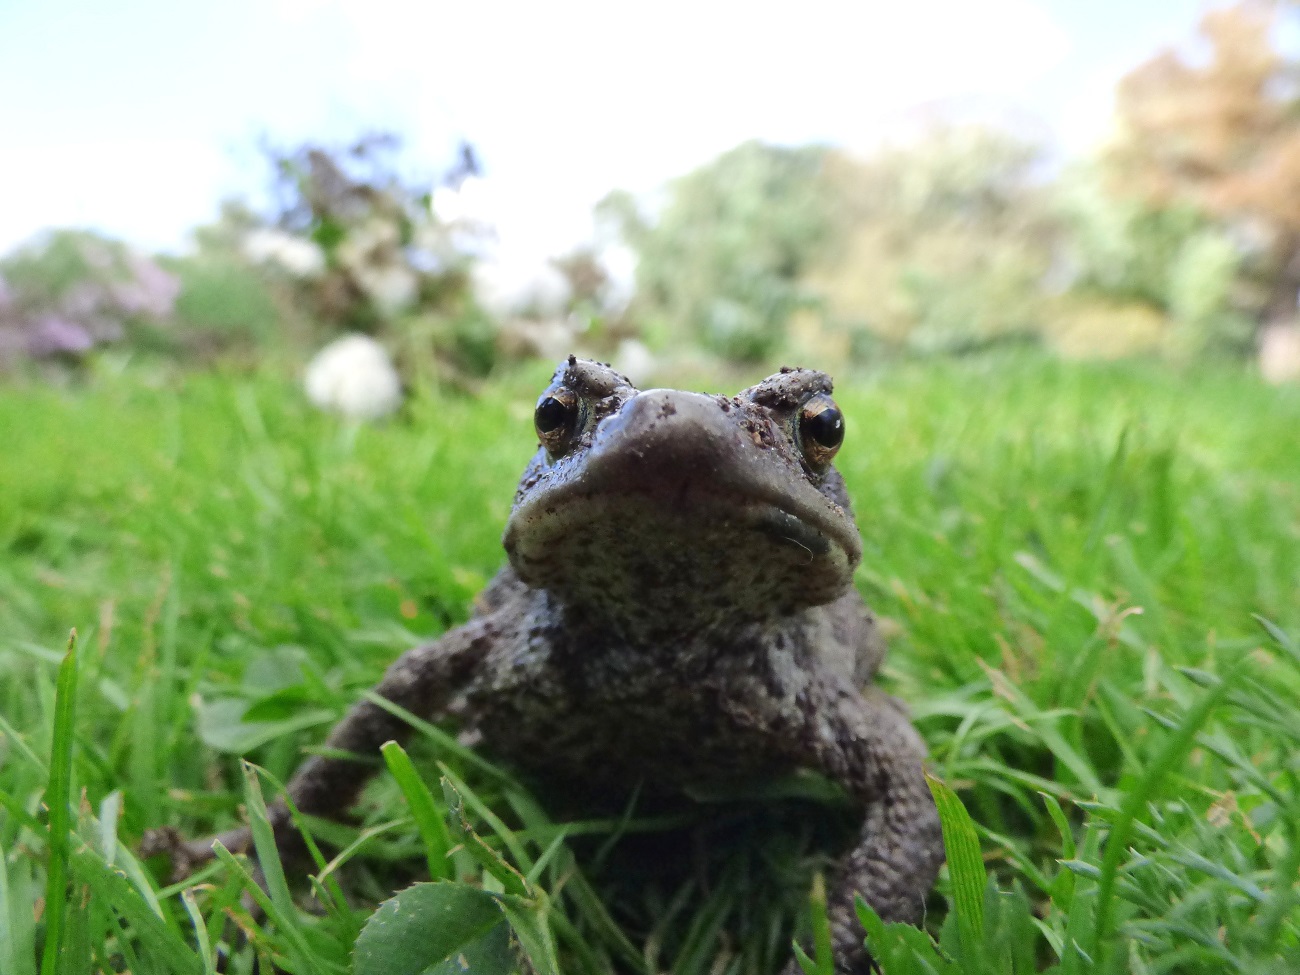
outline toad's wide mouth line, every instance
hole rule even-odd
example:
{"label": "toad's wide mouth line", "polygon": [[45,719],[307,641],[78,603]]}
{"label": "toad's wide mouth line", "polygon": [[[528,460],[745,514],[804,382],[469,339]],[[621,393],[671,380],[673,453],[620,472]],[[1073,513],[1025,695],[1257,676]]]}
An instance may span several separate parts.
{"label": "toad's wide mouth line", "polygon": [[801,519],[781,509],[769,508],[766,513],[759,513],[751,522],[753,528],[780,541],[793,543],[813,556],[828,555],[832,542],[827,536]]}
{"label": "toad's wide mouth line", "polygon": [[633,485],[615,489],[569,490],[524,502],[508,520],[503,541],[508,551],[546,546],[563,532],[583,530],[629,518],[627,510],[610,511],[615,506],[634,505],[639,511],[634,516],[660,522],[680,521],[685,525],[702,522],[739,532],[751,531],[804,552],[811,558],[833,556],[833,548],[850,564],[856,564],[861,546],[855,531],[851,536],[829,510],[819,510],[786,497],[780,504],[760,493],[738,498],[735,493],[689,487],[671,495]]}

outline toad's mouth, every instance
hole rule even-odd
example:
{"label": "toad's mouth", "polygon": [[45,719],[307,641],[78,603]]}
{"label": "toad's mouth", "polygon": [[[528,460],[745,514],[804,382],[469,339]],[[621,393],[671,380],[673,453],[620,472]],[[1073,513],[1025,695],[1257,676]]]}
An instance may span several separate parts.
{"label": "toad's mouth", "polygon": [[826,555],[830,550],[831,543],[827,536],[798,517],[780,509],[773,508],[763,512],[758,512],[752,523],[754,529],[771,537],[776,540],[794,545],[813,556]]}
{"label": "toad's mouth", "polygon": [[634,523],[638,544],[650,549],[688,545],[699,547],[701,531],[719,534],[726,540],[740,545],[742,534],[753,532],[780,547],[787,546],[809,557],[830,555],[834,548],[848,561],[857,550],[840,543],[836,525],[814,513],[793,511],[760,497],[745,498],[698,488],[677,492],[668,500],[656,491],[636,486],[612,492],[577,492],[561,496],[547,496],[536,504],[523,504],[511,517],[503,540],[508,553],[527,556],[568,536],[599,534],[616,546],[619,538],[610,536]]}

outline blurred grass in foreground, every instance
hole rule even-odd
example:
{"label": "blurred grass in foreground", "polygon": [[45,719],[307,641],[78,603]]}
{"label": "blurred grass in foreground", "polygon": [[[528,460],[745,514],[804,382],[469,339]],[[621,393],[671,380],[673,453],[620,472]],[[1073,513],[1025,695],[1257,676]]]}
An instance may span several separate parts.
{"label": "blurred grass in foreground", "polygon": [[[967,915],[944,926],[940,943],[964,971],[1271,971],[1300,968],[1300,769],[1300,651],[1300,395],[1226,370],[1167,371],[1136,363],[1101,367],[1012,358],[902,368],[839,386],[851,433],[841,457],[866,545],[858,583],[894,633],[886,683],[908,701],[932,749],[932,767],[970,809],[993,880],[980,922]],[[215,972],[218,950],[233,952],[226,971],[251,972],[256,955],[294,971],[347,971],[349,951],[374,903],[419,874],[428,815],[416,826],[391,778],[371,790],[359,859],[348,872],[350,907],[328,875],[313,913],[275,892],[269,922],[255,922],[240,905],[241,871],[219,864],[177,889],[129,854],[144,828],[172,822],[195,835],[232,822],[245,802],[256,819],[258,778],[240,774],[240,752],[279,779],[404,648],[464,618],[469,600],[502,561],[498,539],[517,477],[532,449],[531,409],[548,369],[498,380],[482,399],[421,396],[400,421],[355,431],[309,409],[294,384],[270,376],[100,377],[84,388],[0,387],[0,972],[35,973],[47,938],[42,897],[52,848],[71,882],[56,971]],[[760,970],[789,943],[789,919],[750,919],[741,945],[718,934],[746,873],[739,869],[697,900],[651,905],[644,937],[617,929],[547,816],[510,780],[435,736],[430,745],[452,789],[437,799],[527,876],[528,917],[556,935],[563,972],[662,970],[693,973]],[[77,709],[55,720],[57,665],[70,626],[79,630]],[[69,826],[41,810],[52,760],[71,751],[72,784]],[[889,973],[927,970],[925,943],[896,932],[876,948]],[[569,833],[616,834],[625,823],[582,823]],[[982,881],[967,874],[941,882],[943,895]],[[457,874],[496,869],[462,854]],[[936,934],[951,900],[939,896],[930,922]]]}

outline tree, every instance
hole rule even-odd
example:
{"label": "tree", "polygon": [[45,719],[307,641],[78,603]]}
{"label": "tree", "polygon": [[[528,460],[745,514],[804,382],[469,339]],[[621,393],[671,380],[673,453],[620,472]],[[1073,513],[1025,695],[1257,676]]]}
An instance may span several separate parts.
{"label": "tree", "polygon": [[647,217],[628,193],[614,193],[600,204],[599,215],[638,256],[634,313],[649,323],[649,333],[663,344],[685,341],[700,344],[724,356],[744,360],[767,359],[781,346],[793,312],[812,298],[800,282],[829,231],[832,197],[823,173],[829,150],[819,146],[784,148],[749,141],[667,186],[665,205],[655,217]]}
{"label": "tree", "polygon": [[1055,197],[1062,224],[1060,263],[1070,287],[1054,302],[1049,329],[1053,343],[1064,352],[1108,356],[1156,352],[1181,358],[1215,352],[1237,352],[1250,333],[1249,322],[1238,307],[1243,257],[1231,233],[1201,208],[1181,199],[1158,205],[1131,194],[1117,194],[1108,184],[1107,171],[1094,160],[1070,168],[1057,183]]}
{"label": "tree", "polygon": [[1294,318],[1300,286],[1300,103],[1297,99],[1297,65],[1283,57],[1273,46],[1273,33],[1280,15],[1279,4],[1265,0],[1244,0],[1231,7],[1208,12],[1201,21],[1202,56],[1166,50],[1124,77],[1116,96],[1116,132],[1105,158],[1115,190],[1155,207],[1195,206],[1228,230],[1245,261],[1244,272],[1255,289],[1239,299],[1258,323]]}
{"label": "tree", "polygon": [[1040,156],[1036,144],[1013,133],[981,124],[939,121],[910,139],[860,159],[837,153],[829,168],[836,199],[833,245],[824,248],[807,282],[822,298],[821,312],[827,329],[847,333],[855,346],[873,341],[924,352],[956,351],[1038,331],[1043,307],[1043,284],[1053,262],[1055,231],[1039,172]]}

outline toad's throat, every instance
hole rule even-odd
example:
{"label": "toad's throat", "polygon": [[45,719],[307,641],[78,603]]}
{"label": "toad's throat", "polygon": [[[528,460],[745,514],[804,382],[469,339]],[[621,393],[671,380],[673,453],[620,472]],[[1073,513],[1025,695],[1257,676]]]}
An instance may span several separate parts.
{"label": "toad's throat", "polygon": [[503,539],[513,565],[527,584],[552,591],[564,604],[583,607],[614,620],[656,614],[685,626],[737,618],[761,619],[828,602],[842,595],[852,581],[853,557],[825,528],[762,498],[712,494],[697,485],[674,495],[633,490],[589,495],[576,491],[545,505],[517,510]]}

